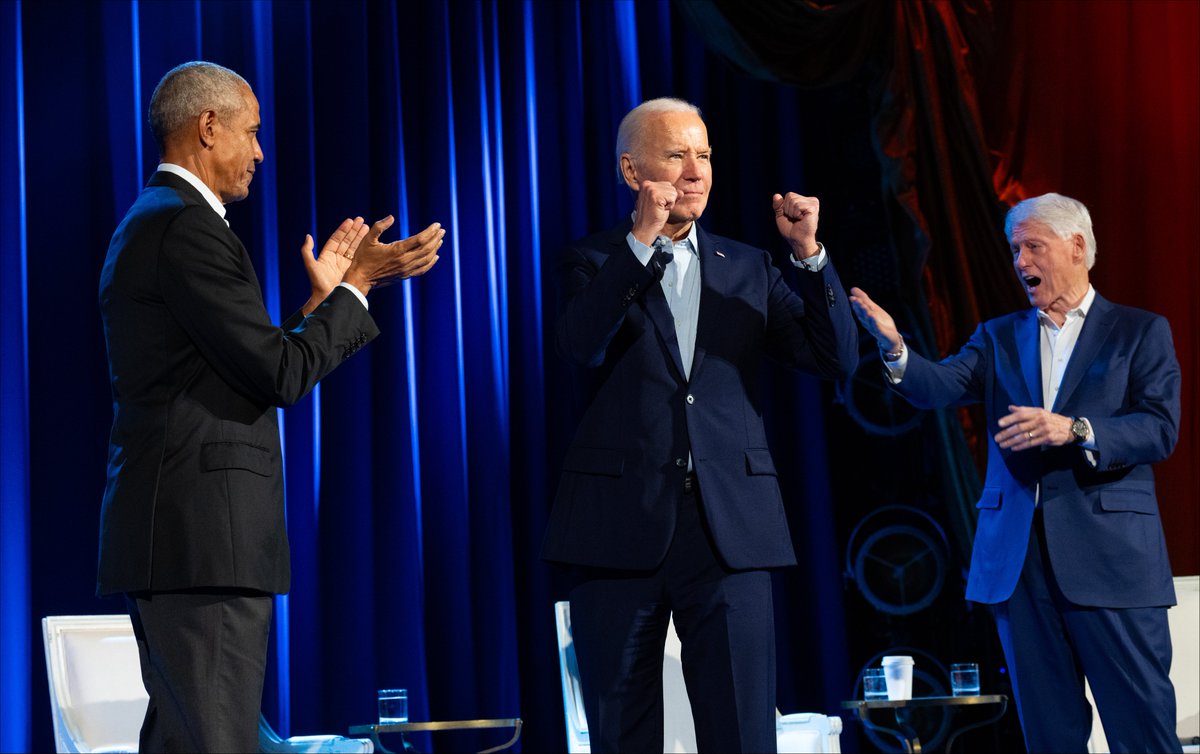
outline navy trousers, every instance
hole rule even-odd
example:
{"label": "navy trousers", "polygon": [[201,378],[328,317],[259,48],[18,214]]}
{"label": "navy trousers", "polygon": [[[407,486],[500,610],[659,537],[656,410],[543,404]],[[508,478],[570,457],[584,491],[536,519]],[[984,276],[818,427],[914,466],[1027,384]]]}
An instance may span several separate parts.
{"label": "navy trousers", "polygon": [[1091,709],[1084,692],[1084,675],[1090,685],[1112,752],[1181,752],[1181,745],[1176,734],[1176,705],[1174,688],[1168,676],[1172,653],[1166,607],[1114,609],[1079,606],[1067,600],[1058,586],[1047,552],[1040,508],[1035,515],[1027,556],[1017,587],[1010,599],[993,607],[999,636],[1009,666],[1016,704],[1029,752],[1084,752],[1091,729]]}
{"label": "navy trousers", "polygon": [[721,564],[702,514],[698,490],[692,482],[680,498],[676,530],[665,561],[653,572],[617,572],[601,569],[585,569],[570,596],[573,637],[593,752],[644,752],[663,750],[663,704],[662,671],[665,640],[672,612],[682,648],[682,666],[696,727],[699,752],[775,752],[776,668],[770,574],[764,570],[732,571]]}

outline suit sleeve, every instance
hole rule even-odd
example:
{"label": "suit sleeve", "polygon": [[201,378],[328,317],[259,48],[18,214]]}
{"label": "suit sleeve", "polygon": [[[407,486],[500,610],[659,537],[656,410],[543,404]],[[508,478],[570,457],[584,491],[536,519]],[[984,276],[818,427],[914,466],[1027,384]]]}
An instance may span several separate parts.
{"label": "suit sleeve", "polygon": [[623,243],[622,248],[606,256],[599,265],[594,260],[602,255],[589,255],[582,248],[568,247],[560,257],[557,268],[560,302],[555,334],[557,351],[573,363],[586,367],[598,367],[603,363],[608,346],[622,324],[629,306],[654,282],[653,275]]}
{"label": "suit sleeve", "polygon": [[1087,416],[1096,438],[1100,469],[1115,469],[1133,465],[1159,462],[1170,456],[1178,439],[1180,410],[1181,372],[1176,356],[1169,324],[1164,318],[1157,316],[1150,320],[1145,337],[1140,340],[1136,349],[1128,355],[1128,373],[1124,405],[1115,416]]}
{"label": "suit sleeve", "polygon": [[959,406],[979,402],[983,397],[986,380],[986,370],[990,368],[984,328],[981,323],[959,352],[939,362],[932,362],[909,349],[907,365],[902,380],[891,386],[915,407],[922,409],[938,409],[950,406]]}
{"label": "suit sleeve", "polygon": [[858,338],[857,327],[839,279],[830,261],[818,272],[798,271],[793,268],[783,273],[771,263],[769,254],[761,252],[768,271],[767,352],[774,359],[787,366],[826,378],[841,379],[850,377],[858,363]]}
{"label": "suit sleeve", "polygon": [[185,207],[169,222],[159,255],[158,278],[166,306],[221,378],[241,393],[262,404],[286,406],[295,403],[338,364],[379,333],[373,321],[349,291],[336,289],[314,312],[289,331],[272,324],[263,304],[257,281],[247,274],[245,252],[226,229],[206,215],[207,207]]}

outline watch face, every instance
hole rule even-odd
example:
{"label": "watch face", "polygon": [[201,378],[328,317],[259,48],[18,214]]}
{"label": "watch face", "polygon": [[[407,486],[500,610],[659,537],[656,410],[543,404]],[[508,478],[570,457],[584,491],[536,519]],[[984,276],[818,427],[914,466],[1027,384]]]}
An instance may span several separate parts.
{"label": "watch face", "polygon": [[1088,431],[1087,424],[1081,419],[1077,418],[1072,422],[1071,431],[1076,442],[1083,442],[1087,437]]}

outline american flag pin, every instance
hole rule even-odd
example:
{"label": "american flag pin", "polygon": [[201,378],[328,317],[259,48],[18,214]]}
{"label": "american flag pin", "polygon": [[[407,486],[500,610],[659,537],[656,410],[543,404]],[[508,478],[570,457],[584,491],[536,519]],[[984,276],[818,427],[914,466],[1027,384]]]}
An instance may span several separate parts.
{"label": "american flag pin", "polygon": [[714,251],[716,255],[722,258],[725,258],[725,254],[721,251],[718,249],[714,250]]}

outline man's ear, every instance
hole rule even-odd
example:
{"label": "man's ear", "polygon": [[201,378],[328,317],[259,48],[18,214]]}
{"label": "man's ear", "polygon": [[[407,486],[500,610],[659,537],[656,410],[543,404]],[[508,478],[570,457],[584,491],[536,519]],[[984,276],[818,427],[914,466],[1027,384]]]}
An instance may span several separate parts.
{"label": "man's ear", "polygon": [[1086,263],[1086,244],[1083,237],[1079,232],[1072,235],[1072,254],[1073,260],[1081,264]]}
{"label": "man's ear", "polygon": [[640,182],[637,176],[637,172],[632,157],[629,153],[623,153],[620,157],[620,164],[622,176],[628,187],[636,193],[640,188]]}
{"label": "man's ear", "polygon": [[218,121],[217,115],[214,110],[205,110],[198,116],[196,124],[198,138],[201,145],[204,149],[212,149],[216,140],[215,133]]}

